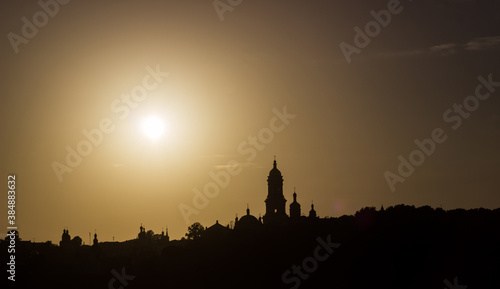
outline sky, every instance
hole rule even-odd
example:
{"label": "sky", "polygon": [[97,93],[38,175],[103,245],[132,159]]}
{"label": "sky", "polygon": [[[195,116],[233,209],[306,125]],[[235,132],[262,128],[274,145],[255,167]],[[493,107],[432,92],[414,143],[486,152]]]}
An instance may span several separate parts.
{"label": "sky", "polygon": [[[357,212],[361,207],[402,204],[448,208],[500,208],[500,153],[500,2],[491,0],[464,0],[246,1],[133,1],[129,0],[87,1],[34,1],[2,1],[0,12],[2,40],[0,46],[1,174],[7,184],[8,174],[16,174],[16,222],[22,239],[59,242],[64,227],[88,243],[88,233],[96,231],[100,241],[135,239],[141,224],[158,234],[167,227],[171,238],[180,239],[187,231],[187,226],[197,221],[208,227],[217,221],[224,225],[245,214],[247,204],[255,217],[265,213],[266,181],[275,156],[283,177],[287,211],[295,188],[305,216],[313,201],[319,217],[336,217]],[[7,190],[1,210],[3,228],[7,227]]]}

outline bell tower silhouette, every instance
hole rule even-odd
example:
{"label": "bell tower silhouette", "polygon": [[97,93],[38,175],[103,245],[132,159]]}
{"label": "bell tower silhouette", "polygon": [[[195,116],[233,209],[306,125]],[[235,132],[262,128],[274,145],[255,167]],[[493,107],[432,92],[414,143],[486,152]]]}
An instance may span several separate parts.
{"label": "bell tower silhouette", "polygon": [[280,171],[277,168],[276,157],[274,160],[273,167],[270,172],[267,180],[268,184],[268,193],[267,197],[265,201],[266,205],[266,213],[263,218],[264,224],[277,224],[281,223],[286,222],[287,216],[285,210],[286,200],[283,194],[283,178]]}

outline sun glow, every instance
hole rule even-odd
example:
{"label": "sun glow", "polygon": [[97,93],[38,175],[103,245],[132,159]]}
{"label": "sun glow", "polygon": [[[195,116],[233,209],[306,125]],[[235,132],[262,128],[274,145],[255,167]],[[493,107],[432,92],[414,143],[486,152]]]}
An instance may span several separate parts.
{"label": "sun glow", "polygon": [[142,121],[142,130],[148,138],[153,139],[157,139],[161,137],[165,132],[165,125],[164,121],[160,118],[156,116],[152,116],[147,118]]}

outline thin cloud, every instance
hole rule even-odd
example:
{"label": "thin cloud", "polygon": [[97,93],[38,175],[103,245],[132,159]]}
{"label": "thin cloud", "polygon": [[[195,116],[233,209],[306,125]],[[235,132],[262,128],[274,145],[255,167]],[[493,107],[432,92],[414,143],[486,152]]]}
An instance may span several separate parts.
{"label": "thin cloud", "polygon": [[435,46],[430,47],[429,50],[433,53],[438,53],[443,55],[446,56],[457,53],[459,47],[460,46],[454,43],[446,43],[448,44],[443,44]]}
{"label": "thin cloud", "polygon": [[479,51],[483,50],[487,50],[491,49],[500,48],[500,36],[493,36],[495,37],[490,37],[476,38],[472,40],[464,45],[463,46],[465,50]]}
{"label": "thin cloud", "polygon": [[500,36],[494,36],[490,37],[481,37],[475,38],[466,43],[446,43],[433,46],[426,49],[417,49],[402,51],[382,53],[377,56],[386,58],[391,57],[410,57],[424,55],[431,55],[438,54],[444,56],[448,56],[460,53],[475,52],[479,51],[492,50],[500,50]]}
{"label": "thin cloud", "polygon": [[430,47],[429,50],[433,53],[438,53],[442,55],[446,56],[460,52],[469,51],[480,51],[489,50],[500,49],[500,36],[493,36],[491,37],[485,37],[475,38],[465,44],[449,43]]}

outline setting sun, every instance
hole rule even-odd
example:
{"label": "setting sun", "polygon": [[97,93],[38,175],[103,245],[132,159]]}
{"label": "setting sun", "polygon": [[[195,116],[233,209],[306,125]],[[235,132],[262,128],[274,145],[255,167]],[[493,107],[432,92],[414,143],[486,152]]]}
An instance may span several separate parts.
{"label": "setting sun", "polygon": [[148,138],[153,139],[157,139],[161,137],[164,134],[165,130],[165,125],[163,120],[156,116],[152,116],[147,118],[142,121],[142,127],[141,127],[143,132]]}

